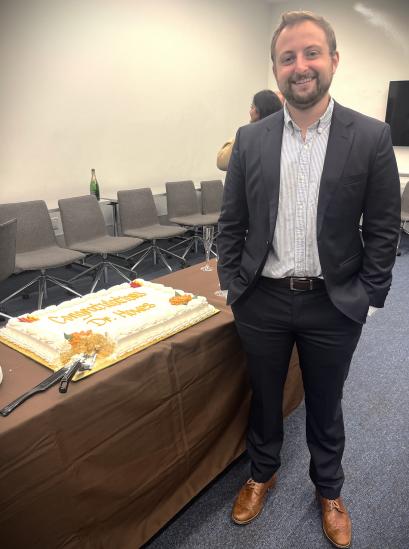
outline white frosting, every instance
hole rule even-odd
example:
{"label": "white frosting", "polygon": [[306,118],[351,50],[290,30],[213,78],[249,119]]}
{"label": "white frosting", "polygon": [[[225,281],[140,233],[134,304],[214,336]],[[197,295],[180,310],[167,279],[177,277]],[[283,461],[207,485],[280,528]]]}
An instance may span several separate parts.
{"label": "white frosting", "polygon": [[[66,336],[73,333],[90,330],[94,333],[104,335],[114,343],[114,350],[108,358],[113,361],[124,355],[175,333],[210,316],[217,310],[208,304],[206,298],[194,295],[186,304],[172,305],[169,300],[177,294],[186,295],[182,290],[176,290],[166,286],[137,279],[141,286],[133,289],[129,282],[64,302],[57,306],[53,305],[41,310],[9,320],[6,326],[0,330],[0,336],[21,348],[33,353],[50,365],[56,367],[61,365],[60,355],[71,348]],[[35,322],[22,322],[19,318],[28,317],[36,317]]]}

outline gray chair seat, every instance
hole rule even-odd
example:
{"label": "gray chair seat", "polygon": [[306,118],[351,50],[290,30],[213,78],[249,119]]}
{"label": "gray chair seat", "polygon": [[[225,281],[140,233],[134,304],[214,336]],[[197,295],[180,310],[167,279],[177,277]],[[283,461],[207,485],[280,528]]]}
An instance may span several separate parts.
{"label": "gray chair seat", "polygon": [[137,238],[113,236],[109,235],[99,203],[95,196],[90,195],[75,197],[58,200],[65,241],[68,248],[88,253],[101,255],[101,261],[91,266],[84,272],[72,278],[71,282],[82,276],[90,274],[96,275],[90,290],[91,294],[95,289],[99,281],[103,277],[104,282],[108,284],[108,269],[113,270],[125,280],[130,281],[129,277],[124,274],[123,270],[130,272],[128,268],[107,260],[108,254],[117,254],[134,248],[142,244],[143,240]]}
{"label": "gray chair seat", "polygon": [[190,226],[195,227],[193,226],[198,226],[213,225],[217,223],[219,218],[219,214],[202,214],[194,214],[190,215],[173,217],[168,220],[171,222],[176,223],[181,225]]}
{"label": "gray chair seat", "polygon": [[70,249],[77,250],[87,253],[100,254],[113,254],[127,251],[141,244],[142,240],[130,237],[119,237],[107,235],[105,236],[99,237],[92,239],[70,244]]}
{"label": "gray chair seat", "polygon": [[186,233],[186,229],[175,225],[163,225],[158,222],[158,214],[151,188],[141,188],[136,189],[118,191],[118,200],[120,220],[123,234],[134,237],[139,237],[150,244],[139,252],[130,256],[128,260],[138,255],[139,257],[132,267],[133,271],[146,258],[152,254],[155,265],[158,257],[167,268],[171,271],[173,271],[165,256],[169,256],[179,260],[185,265],[185,259],[166,248],[161,248],[156,241],[163,239],[182,236]]}
{"label": "gray chair seat", "polygon": [[83,254],[80,254],[76,251],[64,249],[56,245],[31,251],[23,252],[18,253],[16,257],[15,270],[16,272],[32,270],[41,270],[46,264],[48,268],[57,268],[75,262],[84,257]]}
{"label": "gray chair seat", "polygon": [[186,233],[185,229],[181,227],[168,225],[162,225],[158,223],[153,225],[131,229],[127,229],[126,233],[130,236],[137,237],[145,240],[164,239],[180,236]]}
{"label": "gray chair seat", "polygon": [[185,258],[193,246],[197,253],[198,247],[198,242],[204,245],[203,239],[200,233],[200,228],[206,226],[213,225],[218,222],[219,215],[215,213],[202,214],[194,184],[192,180],[183,180],[185,181],[166,182],[166,190],[168,219],[172,222],[184,226],[192,227],[195,233],[182,245],[187,245],[181,257]]}
{"label": "gray chair seat", "polygon": [[86,257],[79,251],[73,251],[59,246],[54,233],[46,203],[41,200],[27,202],[0,204],[0,221],[16,217],[17,223],[15,267],[15,272],[28,271],[40,271],[40,274],[24,286],[1,301],[0,305],[17,295],[25,291],[31,286],[38,283],[38,309],[42,308],[43,298],[47,297],[47,282],[57,285],[74,295],[81,296],[77,291],[70,287],[68,281],[59,280],[47,273],[47,269],[68,265]]}

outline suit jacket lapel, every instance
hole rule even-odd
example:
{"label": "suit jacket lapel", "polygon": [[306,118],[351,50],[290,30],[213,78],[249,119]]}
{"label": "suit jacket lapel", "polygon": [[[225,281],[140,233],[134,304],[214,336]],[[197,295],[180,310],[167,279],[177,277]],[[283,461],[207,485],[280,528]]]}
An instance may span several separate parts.
{"label": "suit jacket lapel", "polygon": [[349,115],[348,111],[335,102],[327,148],[320,185],[317,212],[317,238],[321,230],[326,209],[336,189],[342,175],[354,137],[354,130],[352,120]]}
{"label": "suit jacket lapel", "polygon": [[272,234],[274,230],[277,217],[280,183],[280,166],[281,150],[284,116],[281,110],[278,115],[274,116],[268,123],[264,130],[264,132],[261,136],[261,157],[262,177],[265,191],[268,198],[270,229]]}

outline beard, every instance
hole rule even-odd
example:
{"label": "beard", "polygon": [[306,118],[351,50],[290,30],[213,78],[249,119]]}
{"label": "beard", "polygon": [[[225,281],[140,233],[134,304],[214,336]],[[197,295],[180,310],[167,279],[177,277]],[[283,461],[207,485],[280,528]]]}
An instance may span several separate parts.
{"label": "beard", "polygon": [[[300,110],[305,110],[310,108],[319,102],[327,93],[330,87],[332,80],[332,74],[326,75],[321,75],[315,71],[311,71],[306,74],[295,74],[285,82],[283,89],[281,91],[285,98],[291,106]],[[313,89],[307,93],[297,92],[293,85],[298,82],[307,79],[311,78],[314,84]]]}

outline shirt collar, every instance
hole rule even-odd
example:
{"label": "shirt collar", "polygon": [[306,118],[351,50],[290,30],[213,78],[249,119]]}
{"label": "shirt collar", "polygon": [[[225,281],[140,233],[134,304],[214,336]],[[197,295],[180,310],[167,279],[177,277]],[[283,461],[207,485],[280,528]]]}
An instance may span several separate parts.
{"label": "shirt collar", "polygon": [[[332,97],[331,97],[327,108],[323,115],[313,124],[307,129],[316,129],[320,134],[331,122],[334,105],[334,101]],[[284,107],[284,122],[285,126],[289,129],[292,134],[294,133],[295,129],[300,129],[297,125],[292,119],[287,107],[287,102],[285,102]]]}

